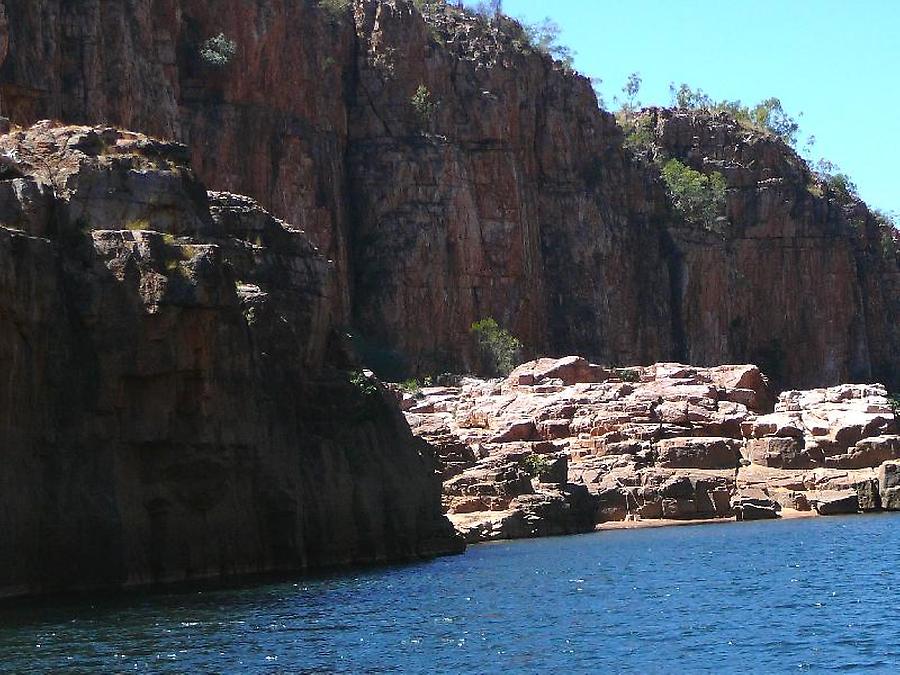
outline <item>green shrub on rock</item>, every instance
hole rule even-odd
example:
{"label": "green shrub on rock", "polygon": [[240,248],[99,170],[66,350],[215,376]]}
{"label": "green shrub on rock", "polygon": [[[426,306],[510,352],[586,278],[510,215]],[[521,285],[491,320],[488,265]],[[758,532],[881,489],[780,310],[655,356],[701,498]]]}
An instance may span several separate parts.
{"label": "green shrub on rock", "polygon": [[538,454],[534,454],[526,456],[522,461],[526,472],[532,477],[537,477],[548,470],[549,470],[551,463],[546,457]]}
{"label": "green shrub on rock", "polygon": [[420,84],[410,100],[410,102],[419,120],[423,127],[427,127],[433,118],[437,107],[437,103],[433,99],[431,92],[424,84]]}
{"label": "green shrub on rock", "polygon": [[687,221],[715,231],[718,222],[724,213],[725,203],[726,183],[721,173],[717,172],[707,175],[693,169],[676,159],[671,159],[662,167],[662,175],[676,207]]}
{"label": "green shrub on rock", "polygon": [[223,32],[218,35],[210,38],[201,45],[200,51],[200,55],[203,61],[209,65],[219,67],[227,65],[233,59],[237,52],[237,46],[236,42],[227,38]]}
{"label": "green shrub on rock", "polygon": [[500,327],[494,319],[489,317],[472,324],[471,331],[476,337],[482,353],[486,370],[492,375],[507,376],[519,362],[522,348],[522,343],[508,331]]}

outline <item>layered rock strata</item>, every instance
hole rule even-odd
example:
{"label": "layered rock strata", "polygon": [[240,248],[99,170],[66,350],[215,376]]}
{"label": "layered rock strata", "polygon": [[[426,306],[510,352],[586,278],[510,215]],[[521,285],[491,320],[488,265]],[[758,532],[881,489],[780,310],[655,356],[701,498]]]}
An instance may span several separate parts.
{"label": "layered rock strata", "polygon": [[893,407],[882,385],[848,385],[805,391],[787,391],[774,398],[763,374],[752,364],[703,368],[666,363],[645,367],[611,369],[595,365],[579,357],[542,359],[519,366],[505,381],[464,379],[457,386],[427,388],[401,397],[412,430],[436,447],[444,477],[444,507],[456,527],[471,541],[591,530],[598,523],[627,520],[731,518],[746,519],[775,518],[783,511],[813,511],[823,515],[897,508],[900,458],[900,435]]}
{"label": "layered rock strata", "polygon": [[[721,116],[681,111],[655,111],[648,126],[656,151],[707,172],[720,170],[728,181],[726,226],[715,232],[683,222],[653,165],[634,157],[612,115],[598,109],[590,83],[531,47],[520,26],[510,19],[484,20],[443,3],[425,3],[425,17],[407,0],[356,0],[347,3],[275,0],[142,0],[74,3],[63,0],[4,1],[0,32],[0,108],[19,123],[50,117],[79,122],[109,122],[186,142],[201,177],[213,187],[249,194],[278,216],[305,229],[336,267],[335,314],[360,337],[356,347],[370,365],[387,376],[470,370],[478,361],[470,324],[490,315],[521,338],[530,354],[580,353],[602,362],[639,363],[678,359],[692,363],[757,362],[782,386],[822,386],[850,380],[879,380],[900,388],[900,286],[896,241],[861,203],[846,203],[812,177],[796,154],[780,141]],[[226,62],[203,59],[204,41],[221,33],[236,49]],[[419,87],[428,95],[412,104]]]}
{"label": "layered rock strata", "polygon": [[413,438],[391,398],[350,360],[334,323],[335,270],[300,231],[271,216],[249,197],[207,192],[191,170],[187,147],[112,128],[66,127],[42,123],[27,129],[14,128],[0,136],[0,363],[5,385],[0,397],[3,462],[0,471],[0,596],[141,584],[410,558],[458,550],[462,545],[441,513],[439,483],[430,449]]}

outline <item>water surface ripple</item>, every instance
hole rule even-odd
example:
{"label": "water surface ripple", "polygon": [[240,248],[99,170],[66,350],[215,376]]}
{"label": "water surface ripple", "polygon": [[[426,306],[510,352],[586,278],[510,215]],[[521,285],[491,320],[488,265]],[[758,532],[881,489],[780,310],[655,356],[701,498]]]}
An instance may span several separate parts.
{"label": "water surface ripple", "polygon": [[733,671],[751,672],[842,671],[888,672],[900,670],[900,514],[607,532],[569,537],[474,546],[464,555],[417,564],[230,589],[126,595],[115,599],[32,604],[0,610],[0,668],[7,672],[32,673],[75,669],[84,672],[468,672],[517,672],[599,670],[626,672]]}

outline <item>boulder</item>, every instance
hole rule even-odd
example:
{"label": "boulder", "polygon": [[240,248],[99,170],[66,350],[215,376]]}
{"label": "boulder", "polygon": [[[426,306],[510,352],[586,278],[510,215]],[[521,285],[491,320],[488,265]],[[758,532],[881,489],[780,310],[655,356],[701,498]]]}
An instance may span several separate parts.
{"label": "boulder", "polygon": [[813,468],[818,464],[805,451],[804,438],[792,437],[774,437],[751,438],[745,443],[743,455],[753,463],[768,467],[788,469]]}
{"label": "boulder", "polygon": [[490,443],[507,443],[517,441],[530,441],[541,440],[540,436],[537,432],[536,425],[532,419],[521,419],[510,422],[502,430],[489,440]]}
{"label": "boulder", "polygon": [[789,437],[802,438],[804,434],[802,420],[798,414],[779,412],[757,417],[741,424],[741,430],[745,438],[761,438],[767,436]]}
{"label": "boulder", "polygon": [[745,521],[771,519],[775,519],[779,517],[779,505],[775,502],[761,503],[754,500],[740,500],[732,503],[732,507],[737,521]]}
{"label": "boulder", "polygon": [[532,494],[518,497],[511,502],[511,508],[522,511],[529,532],[528,536],[553,536],[589,532],[593,530],[595,522],[596,500],[583,485],[568,484],[557,489],[541,489]]}
{"label": "boulder", "polygon": [[749,488],[743,490],[732,498],[731,505],[737,521],[769,519],[778,518],[781,505],[770,497],[766,491],[758,488]]}
{"label": "boulder", "polygon": [[881,435],[858,440],[854,446],[844,453],[826,456],[824,462],[827,467],[854,469],[879,466],[885,461],[900,459],[900,436],[892,435]]}
{"label": "boulder", "polygon": [[839,447],[851,447],[867,437],[887,432],[891,424],[892,417],[882,413],[873,413],[852,411],[840,415],[833,426],[832,431],[832,436]]}
{"label": "boulder", "polygon": [[515,368],[507,380],[517,385],[534,386],[552,380],[558,380],[562,385],[567,386],[579,383],[586,383],[603,382],[609,379],[612,373],[601,366],[589,363],[586,359],[578,356],[570,356],[557,359],[539,359]]}
{"label": "boulder", "polygon": [[766,378],[757,366],[749,364],[743,365],[725,365],[710,369],[709,374],[710,379],[724,390],[724,400],[740,403],[752,410],[760,413],[771,409],[773,402],[772,395]]}
{"label": "boulder", "polygon": [[823,515],[849,514],[858,512],[860,508],[857,492],[852,490],[825,490],[812,493],[809,499],[818,514]]}
{"label": "boulder", "polygon": [[680,468],[719,469],[732,469],[738,467],[740,462],[740,452],[736,444],[732,439],[712,437],[679,437],[659,441],[657,445],[658,464],[663,467]]}
{"label": "boulder", "polygon": [[879,483],[877,478],[868,478],[853,483],[852,486],[857,496],[859,510],[864,511],[875,511],[881,509],[881,500],[880,496]]}

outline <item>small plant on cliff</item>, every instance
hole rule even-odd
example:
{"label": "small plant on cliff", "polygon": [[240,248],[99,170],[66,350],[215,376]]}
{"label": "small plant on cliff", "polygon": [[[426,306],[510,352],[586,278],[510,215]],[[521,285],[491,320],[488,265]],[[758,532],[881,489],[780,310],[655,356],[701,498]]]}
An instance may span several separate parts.
{"label": "small plant on cliff", "polygon": [[209,65],[219,67],[225,66],[233,59],[237,52],[237,47],[236,42],[227,38],[223,32],[218,35],[210,38],[201,45],[200,51],[200,55],[203,61]]}
{"label": "small plant on cliff", "polygon": [[642,84],[642,78],[639,72],[633,72],[628,77],[626,83],[622,89],[624,99],[619,112],[618,117],[626,119],[630,119],[640,106],[640,102],[638,98]]}
{"label": "small plant on cliff", "polygon": [[847,174],[843,173],[837,173],[824,176],[824,181],[832,190],[836,195],[839,201],[843,203],[851,203],[859,200],[857,187]]}
{"label": "small plant on cliff", "polygon": [[508,331],[500,327],[495,319],[488,317],[472,324],[471,331],[478,341],[487,371],[492,375],[507,376],[519,362],[522,346],[521,342]]}
{"label": "small plant on cliff", "polygon": [[685,165],[676,159],[671,159],[662,167],[662,175],[676,207],[688,221],[714,231],[725,208],[726,183],[722,175],[716,171],[708,176]]}
{"label": "small plant on cliff", "polygon": [[889,212],[878,209],[874,209],[873,214],[877,222],[882,226],[896,229],[900,229],[900,212],[892,211],[894,212]]}
{"label": "small plant on cliff", "polygon": [[524,458],[522,461],[525,471],[532,477],[536,477],[545,472],[550,468],[550,463],[544,455],[532,454]]}
{"label": "small plant on cliff", "polygon": [[616,369],[617,374],[622,381],[627,382],[636,382],[640,380],[641,374],[640,370],[635,368],[625,368],[621,369]]}
{"label": "small plant on cliff", "polygon": [[896,393],[889,395],[889,400],[895,416],[900,418],[900,393]]}
{"label": "small plant on cliff", "polygon": [[653,120],[647,116],[632,117],[623,115],[622,117],[617,116],[617,120],[622,128],[626,135],[624,145],[628,149],[635,153],[642,152],[648,152],[652,150],[655,138],[653,126]]}
{"label": "small plant on cliff", "polygon": [[423,127],[427,127],[433,119],[437,106],[429,90],[424,84],[420,84],[416,91],[410,99],[411,104],[419,120]]}
{"label": "small plant on cliff", "polygon": [[349,381],[366,398],[372,398],[378,396],[378,388],[372,379],[362,371],[355,371],[350,374]]}
{"label": "small plant on cliff", "polygon": [[809,191],[817,197],[825,196],[822,186],[827,186],[839,202],[845,205],[851,205],[859,200],[857,187],[847,174],[841,171],[836,164],[824,158],[820,158],[816,163],[810,165],[811,172],[815,180],[809,187]]}
{"label": "small plant on cliff", "polygon": [[401,390],[412,395],[417,395],[420,393],[423,386],[430,386],[415,378],[409,378],[399,383],[398,385]]}

